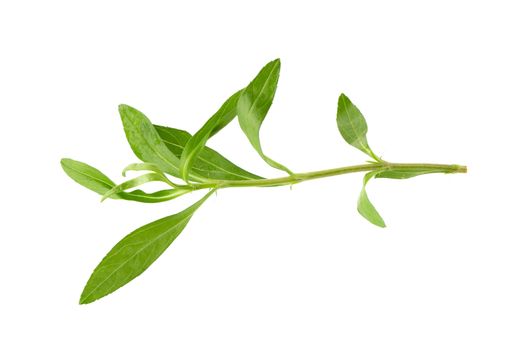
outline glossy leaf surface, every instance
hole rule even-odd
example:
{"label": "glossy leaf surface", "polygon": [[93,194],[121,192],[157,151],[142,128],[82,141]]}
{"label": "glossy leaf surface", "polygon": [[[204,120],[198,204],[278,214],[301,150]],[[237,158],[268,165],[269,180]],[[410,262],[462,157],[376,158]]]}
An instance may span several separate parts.
{"label": "glossy leaf surface", "polygon": [[[147,173],[127,181],[115,186],[105,193],[100,201],[104,201],[107,197],[108,198],[115,194],[120,194],[129,189],[140,186],[140,185],[151,182],[163,182],[173,186],[174,184],[169,181],[163,174],[155,173]],[[192,191],[192,188],[188,186],[178,186],[173,189],[178,191],[179,195],[183,195],[184,194]]]}
{"label": "glossy leaf surface", "polygon": [[147,163],[154,163],[165,172],[174,176],[180,177],[179,168],[180,159],[173,154],[166,146],[153,125],[145,115],[136,109],[126,105],[120,105],[119,110],[127,139],[133,151],[138,158]]}
{"label": "glossy leaf surface", "polygon": [[280,60],[277,59],[264,66],[258,74],[242,92],[239,98],[237,109],[238,118],[241,128],[258,154],[270,165],[275,168],[285,171],[290,174],[294,174],[288,168],[266,156],[262,149],[259,135],[261,126],[272,104],[277,87],[280,71]]}
{"label": "glossy leaf surface", "polygon": [[88,281],[81,295],[80,304],[90,303],[111,293],[123,286],[141,274],[158,258],[179,235],[188,223],[194,213],[211,194],[211,190],[206,196],[188,208],[176,214],[158,220],[141,227],[131,233],[114,246],[95,269]]}
{"label": "glossy leaf surface", "polygon": [[[148,171],[160,174],[161,175],[165,175],[160,168],[156,165],[152,163],[132,163],[125,167],[122,172],[122,176],[124,176],[125,177],[128,171]],[[165,178],[169,181],[167,177]]]}
{"label": "glossy leaf surface", "polygon": [[188,176],[195,161],[205,146],[208,139],[223,128],[234,119],[237,114],[237,104],[241,91],[235,92],[235,94],[228,98],[215,114],[189,139],[185,146],[180,159],[180,171],[182,179],[186,181],[188,180]]}
{"label": "glossy leaf surface", "polygon": [[[216,180],[241,180],[260,179],[262,178],[239,167],[214,150],[205,146],[201,151],[194,159],[192,168],[192,172],[206,178]],[[155,127],[161,138],[167,147],[175,156],[180,157],[187,143],[191,139],[191,134],[183,130],[156,125]]]}
{"label": "glossy leaf surface", "polygon": [[409,170],[399,169],[397,170],[386,170],[379,173],[374,177],[378,178],[401,179],[406,179],[422,175],[434,173],[442,173],[442,170],[423,170],[425,169],[417,170]]}
{"label": "glossy leaf surface", "polygon": [[368,130],[366,120],[360,111],[350,100],[346,95],[341,94],[338,101],[337,116],[337,123],[339,131],[346,142],[360,150],[378,161],[378,158],[371,150],[368,144],[366,135]]}
{"label": "glossy leaf surface", "polygon": [[[79,184],[101,195],[105,193],[115,186],[115,183],[97,169],[85,163],[71,159],[65,158],[61,160],[61,165],[66,174],[72,179]],[[115,198],[120,198],[116,195],[114,195]]]}
{"label": "glossy leaf surface", "polygon": [[[61,160],[61,165],[68,176],[81,185],[101,195],[103,195],[112,189],[116,184],[105,175],[97,169],[85,163],[65,158]],[[163,190],[152,193],[146,193],[140,190],[136,190],[131,192],[123,192],[111,195],[110,198],[115,199],[121,199],[146,203],[156,203],[166,201],[177,197],[180,195],[180,191],[175,189],[169,189],[167,190]]]}
{"label": "glossy leaf surface", "polygon": [[147,203],[157,203],[171,200],[191,191],[182,191],[178,188],[162,190],[150,193],[147,193],[141,190],[136,190],[129,192],[122,192],[119,194],[120,198],[133,201]]}
{"label": "glossy leaf surface", "polygon": [[376,209],[370,201],[366,192],[366,186],[369,180],[376,176],[377,172],[370,172],[365,175],[363,181],[363,186],[359,196],[358,201],[357,208],[359,213],[366,219],[373,224],[384,228],[386,226],[384,221]]}

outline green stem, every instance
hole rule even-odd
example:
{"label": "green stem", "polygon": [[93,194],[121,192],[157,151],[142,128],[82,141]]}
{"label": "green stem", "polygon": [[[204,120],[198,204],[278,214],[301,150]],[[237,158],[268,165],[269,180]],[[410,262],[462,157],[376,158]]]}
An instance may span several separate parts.
{"label": "green stem", "polygon": [[432,164],[424,163],[391,163],[383,161],[366,164],[343,167],[303,173],[296,173],[290,176],[268,179],[241,180],[209,182],[194,184],[195,189],[212,188],[245,187],[260,187],[279,186],[295,184],[305,181],[357,172],[362,172],[388,170],[406,170],[421,171],[428,170],[441,173],[467,173],[467,167],[459,165]]}

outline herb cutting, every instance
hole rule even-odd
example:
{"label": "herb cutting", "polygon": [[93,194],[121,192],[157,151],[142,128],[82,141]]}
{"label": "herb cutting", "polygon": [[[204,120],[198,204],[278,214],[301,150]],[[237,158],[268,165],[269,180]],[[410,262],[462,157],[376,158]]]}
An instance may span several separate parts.
{"label": "herb cutting", "polygon": [[[116,199],[150,203],[164,202],[194,191],[205,191],[204,196],[185,210],[150,223],[131,232],[113,247],[94,270],[81,295],[80,304],[87,304],[106,296],[128,283],[143,272],[161,255],[183,230],[199,207],[216,191],[232,187],[265,187],[290,185],[321,178],[364,171],[363,185],[357,201],[357,210],[369,222],[380,227],[385,227],[385,222],[369,199],[365,189],[368,182],[374,178],[405,179],[432,173],[465,173],[467,168],[458,164],[399,163],[387,162],[373,152],[367,141],[367,124],[361,112],[344,93],[339,96],[336,119],[338,128],[345,141],[370,157],[370,161],[363,164],[303,173],[295,172],[264,153],[259,134],[260,128],[272,104],[280,75],[280,59],[268,63],[247,86],[232,94],[211,118],[193,135],[183,130],[155,125],[140,111],[127,105],[119,105],[119,111],[127,139],[134,153],[142,162],[129,165],[123,169],[123,176],[130,172],[143,172],[143,174],[118,184],[114,182],[96,168],[81,162],[65,158],[61,160],[62,167],[68,176],[81,185],[101,195],[103,200]],[[239,167],[214,150],[206,146],[207,141],[237,117],[242,130],[257,153],[270,166],[284,172],[284,176],[275,178],[263,178]],[[150,194],[135,188],[150,182],[162,182],[167,188]]]}

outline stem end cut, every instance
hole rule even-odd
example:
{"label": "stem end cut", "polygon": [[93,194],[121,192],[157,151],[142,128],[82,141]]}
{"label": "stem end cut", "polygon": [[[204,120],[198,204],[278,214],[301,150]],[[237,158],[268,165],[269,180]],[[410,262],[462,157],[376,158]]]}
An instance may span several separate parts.
{"label": "stem end cut", "polygon": [[467,166],[457,165],[456,166],[456,172],[459,173],[467,173]]}

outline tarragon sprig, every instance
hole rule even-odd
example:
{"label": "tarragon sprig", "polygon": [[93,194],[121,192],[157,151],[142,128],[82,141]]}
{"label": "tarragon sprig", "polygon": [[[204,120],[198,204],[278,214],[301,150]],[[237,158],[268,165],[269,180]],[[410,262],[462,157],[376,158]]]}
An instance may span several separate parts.
{"label": "tarragon sprig", "polygon": [[[431,173],[463,173],[467,172],[466,166],[422,163],[394,163],[385,161],[374,153],[368,143],[367,136],[368,127],[363,115],[347,96],[341,94],[338,101],[337,116],[337,125],[344,140],[370,157],[369,161],[363,164],[303,173],[293,172],[287,167],[267,156],[263,151],[259,135],[260,128],[272,104],[279,78],[280,59],[268,63],[248,85],[231,95],[218,110],[194,135],[182,130],[152,124],[146,116],[136,109],[126,105],[120,105],[119,110],[127,139],[135,155],[143,162],[129,165],[123,170],[123,175],[130,171],[139,171],[143,174],[119,184],[115,183],[100,171],[84,163],[65,158],[60,161],[64,171],[76,182],[101,195],[103,200],[108,198],[150,203],[164,202],[194,191],[207,190],[206,194],[197,202],[181,212],[158,220],[141,227],[126,236],[108,253],[94,270],[81,295],[80,304],[87,304],[106,296],[126,284],[146,270],[167,248],[185,227],[195,212],[211,194],[220,189],[231,187],[261,187],[290,185],[309,180],[357,172],[365,172],[362,189],[357,202],[357,210],[368,221],[380,227],[385,227],[384,220],[370,201],[365,189],[368,182],[374,178],[404,179]],[[236,116],[242,130],[260,157],[272,167],[285,172],[286,176],[267,179],[240,168],[206,145],[208,140],[231,122]],[[152,193],[147,193],[135,188],[152,181],[162,182],[168,188]]]}

